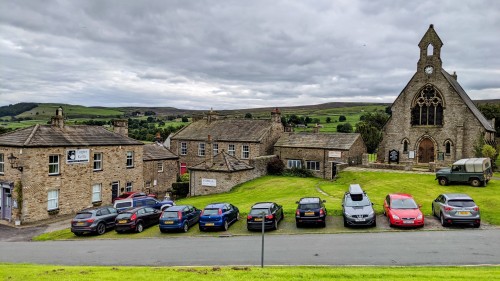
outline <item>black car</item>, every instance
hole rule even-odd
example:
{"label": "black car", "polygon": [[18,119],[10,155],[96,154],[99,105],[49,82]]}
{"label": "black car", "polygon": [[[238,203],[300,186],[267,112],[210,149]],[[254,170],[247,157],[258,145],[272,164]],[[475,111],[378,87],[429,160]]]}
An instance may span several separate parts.
{"label": "black car", "polygon": [[301,198],[300,201],[296,202],[298,205],[295,216],[296,220],[296,226],[300,227],[306,224],[321,225],[319,226],[326,227],[326,222],[327,210],[324,204],[327,201],[322,200],[318,197],[307,197],[305,198]]}
{"label": "black car", "polygon": [[71,222],[71,230],[75,235],[80,236],[86,233],[93,233],[99,235],[101,235],[105,233],[107,229],[111,229],[115,227],[115,218],[117,217],[118,213],[116,209],[112,207],[100,207],[96,208],[85,209],[78,212]]}
{"label": "black car", "polygon": [[253,205],[247,217],[247,230],[262,230],[262,222],[264,219],[264,229],[272,229],[276,230],[280,221],[284,219],[283,209],[282,206],[277,204],[273,202],[261,202]]}
{"label": "black car", "polygon": [[375,212],[373,208],[373,204],[370,200],[367,195],[362,189],[359,184],[350,184],[349,191],[345,193],[342,205],[344,226],[376,226],[376,219]]}
{"label": "black car", "polygon": [[159,223],[159,218],[162,212],[158,210],[151,207],[138,207],[136,208],[129,209],[119,214],[116,218],[116,224],[115,228],[116,232],[121,233],[128,231],[135,231],[139,233],[143,231],[145,227],[155,225]]}

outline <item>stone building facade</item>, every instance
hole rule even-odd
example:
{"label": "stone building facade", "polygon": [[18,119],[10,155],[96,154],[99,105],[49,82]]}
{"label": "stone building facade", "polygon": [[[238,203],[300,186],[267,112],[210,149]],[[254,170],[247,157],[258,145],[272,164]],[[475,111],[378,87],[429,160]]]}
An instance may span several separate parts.
{"label": "stone building facade", "polygon": [[275,153],[284,163],[286,168],[305,168],[312,171],[315,176],[327,179],[331,179],[335,177],[338,171],[340,165],[357,165],[362,163],[362,156],[366,151],[366,147],[359,133],[326,133],[322,134],[316,133],[286,133],[275,143]]}
{"label": "stone building facade", "polygon": [[489,121],[483,116],[457,81],[457,73],[451,75],[442,68],[441,51],[443,43],[435,31],[433,25],[430,26],[418,45],[420,49],[420,58],[417,64],[417,70],[409,82],[391,106],[392,115],[383,129],[383,140],[379,146],[378,157],[380,161],[388,162],[390,152],[399,157],[399,161],[417,163],[428,163],[447,164],[462,158],[475,157],[474,147],[483,138],[487,143],[495,144],[495,132],[493,120]]}
{"label": "stone building facade", "polygon": [[156,143],[144,145],[143,162],[143,173],[145,192],[150,193],[157,194],[157,198],[163,198],[167,192],[172,187],[172,183],[176,182],[179,175],[179,171],[178,156],[174,154],[160,143]]}
{"label": "stone building facade", "polygon": [[[65,126],[62,111],[59,107],[51,125],[39,125],[0,135],[0,159],[8,159],[3,164],[3,170],[0,169],[0,183],[3,195],[1,219],[26,223],[52,218],[56,216],[71,214],[77,211],[94,205],[111,204],[113,198],[123,191],[130,190],[142,191],[144,187],[143,172],[143,144],[126,136],[109,131],[99,126]],[[126,128],[117,126],[116,129],[126,133]]]}

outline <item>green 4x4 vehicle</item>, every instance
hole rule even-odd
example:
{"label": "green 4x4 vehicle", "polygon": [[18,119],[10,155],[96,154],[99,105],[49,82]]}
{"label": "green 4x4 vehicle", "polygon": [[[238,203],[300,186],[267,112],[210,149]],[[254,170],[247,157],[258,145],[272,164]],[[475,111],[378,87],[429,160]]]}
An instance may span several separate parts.
{"label": "green 4x4 vehicle", "polygon": [[491,163],[489,158],[469,158],[459,160],[454,163],[451,168],[447,168],[441,169],[436,173],[436,178],[440,185],[447,185],[452,182],[463,183],[468,183],[475,187],[484,186],[488,183],[492,176],[492,170]]}

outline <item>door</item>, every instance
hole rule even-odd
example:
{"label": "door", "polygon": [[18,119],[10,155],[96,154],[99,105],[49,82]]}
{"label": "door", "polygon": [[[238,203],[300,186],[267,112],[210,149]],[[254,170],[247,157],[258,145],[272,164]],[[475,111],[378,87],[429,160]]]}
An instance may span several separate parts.
{"label": "door", "polygon": [[0,206],[0,211],[1,219],[9,220],[10,222],[11,218],[12,212],[12,207],[11,205],[12,201],[11,194],[11,190],[10,186],[7,186],[3,185],[0,191],[1,195]]}
{"label": "door", "polygon": [[336,163],[333,163],[332,161],[332,178],[330,179],[334,179],[335,178],[337,174],[337,170]]}
{"label": "door", "polygon": [[425,163],[434,162],[434,145],[432,141],[427,138],[423,140],[420,143],[418,151],[418,157],[419,163]]}
{"label": "door", "polygon": [[119,186],[119,182],[113,182],[112,185],[112,199],[117,198],[118,196]]}

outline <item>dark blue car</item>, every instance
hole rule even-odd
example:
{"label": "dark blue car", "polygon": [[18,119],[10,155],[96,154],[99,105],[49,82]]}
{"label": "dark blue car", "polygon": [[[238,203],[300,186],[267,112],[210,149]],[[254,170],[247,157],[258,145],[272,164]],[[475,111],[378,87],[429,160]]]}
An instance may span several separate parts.
{"label": "dark blue car", "polygon": [[220,229],[227,230],[230,225],[238,220],[239,220],[239,209],[233,205],[229,203],[213,203],[206,206],[203,211],[200,217],[199,223],[199,227],[200,231],[205,231],[209,229]]}
{"label": "dark blue car", "polygon": [[164,210],[160,218],[159,226],[160,232],[164,233],[170,230],[182,230],[186,233],[189,229],[189,227],[195,224],[199,221],[201,210],[189,205],[179,205],[170,207]]}

